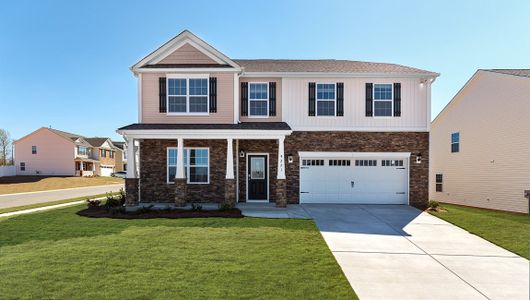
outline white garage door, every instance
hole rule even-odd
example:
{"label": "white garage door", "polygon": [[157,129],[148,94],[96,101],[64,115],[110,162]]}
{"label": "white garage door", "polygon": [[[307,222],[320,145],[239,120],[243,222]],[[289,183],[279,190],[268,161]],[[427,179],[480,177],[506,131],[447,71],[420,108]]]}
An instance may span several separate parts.
{"label": "white garage door", "polygon": [[113,167],[109,166],[101,166],[100,169],[100,176],[111,176],[111,175],[113,172]]}
{"label": "white garage door", "polygon": [[376,204],[408,204],[408,158],[396,157],[371,158],[365,156],[361,158],[349,157],[340,158],[334,157],[325,158],[326,157],[302,157],[300,167],[300,203],[343,203]]}

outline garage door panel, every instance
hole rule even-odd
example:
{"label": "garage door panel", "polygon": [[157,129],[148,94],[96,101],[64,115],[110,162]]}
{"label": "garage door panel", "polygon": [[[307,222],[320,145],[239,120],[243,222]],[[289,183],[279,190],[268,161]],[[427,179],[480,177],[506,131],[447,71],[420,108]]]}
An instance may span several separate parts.
{"label": "garage door panel", "polygon": [[[401,158],[398,160],[403,160],[403,167],[389,166],[383,166],[382,160],[391,160],[396,158],[388,157],[369,160],[377,160],[377,164],[368,166],[354,164],[355,159],[347,158],[352,161],[350,165],[330,165],[331,158],[324,159],[324,165],[314,166],[303,166],[300,170],[300,203],[348,203],[371,204],[407,204],[408,200],[408,169],[407,161]],[[337,157],[332,159],[336,161]]]}

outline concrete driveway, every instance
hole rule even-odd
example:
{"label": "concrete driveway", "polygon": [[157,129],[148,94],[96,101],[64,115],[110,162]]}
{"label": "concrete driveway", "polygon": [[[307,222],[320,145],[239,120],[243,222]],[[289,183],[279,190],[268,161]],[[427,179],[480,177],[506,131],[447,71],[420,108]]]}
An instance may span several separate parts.
{"label": "concrete driveway", "polygon": [[116,184],[112,185],[94,186],[86,187],[82,187],[57,190],[33,192],[12,194],[0,195],[0,208],[5,208],[21,206],[33,204],[74,198],[102,194],[109,192],[116,192],[123,188],[124,184]]}
{"label": "concrete driveway", "polygon": [[529,299],[529,261],[451,224],[409,206],[389,205],[316,205],[301,205],[315,221],[328,245],[360,299]]}

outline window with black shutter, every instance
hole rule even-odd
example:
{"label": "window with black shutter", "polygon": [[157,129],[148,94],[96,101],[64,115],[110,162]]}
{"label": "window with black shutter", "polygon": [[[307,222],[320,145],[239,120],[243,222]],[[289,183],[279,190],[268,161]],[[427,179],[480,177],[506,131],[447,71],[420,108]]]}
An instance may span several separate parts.
{"label": "window with black shutter", "polygon": [[210,77],[209,80],[209,112],[212,113],[216,113],[217,111],[217,78],[215,77]]}
{"label": "window with black shutter", "polygon": [[240,100],[241,116],[248,116],[248,82],[241,82],[240,87]]}
{"label": "window with black shutter", "polygon": [[315,116],[315,104],[316,94],[315,96],[316,83],[314,82],[309,82],[308,87],[308,115],[311,116]]}
{"label": "window with black shutter", "polygon": [[373,115],[373,84],[371,83],[366,83],[365,88],[365,115],[368,117],[372,117]]}
{"label": "window with black shutter", "polygon": [[167,101],[166,96],[166,77],[160,77],[159,80],[159,111],[160,113],[164,113],[167,111],[166,102]]}

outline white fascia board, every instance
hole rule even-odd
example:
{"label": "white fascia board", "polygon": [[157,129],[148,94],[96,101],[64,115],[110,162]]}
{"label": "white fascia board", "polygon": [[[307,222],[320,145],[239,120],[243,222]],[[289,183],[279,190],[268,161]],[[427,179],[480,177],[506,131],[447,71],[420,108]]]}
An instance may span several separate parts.
{"label": "white fascia board", "polygon": [[215,72],[218,73],[235,73],[240,72],[240,69],[232,68],[140,68],[135,71],[137,73],[184,73],[182,72],[189,73],[202,73],[206,72],[211,73]]}
{"label": "white fascia board", "polygon": [[301,158],[408,158],[411,156],[411,152],[313,152],[299,151],[298,154]]}
{"label": "white fascia board", "polygon": [[322,72],[243,72],[242,77],[285,77],[296,78],[329,77],[360,78],[417,78],[430,79],[435,78],[439,76],[439,74],[432,75],[419,73],[344,73]]}
{"label": "white fascia board", "polygon": [[329,131],[354,132],[360,131],[361,132],[429,132],[429,129],[426,127],[389,127],[391,126],[385,127],[331,127],[333,128],[327,127],[299,127],[291,125],[293,131]]}
{"label": "white fascia board", "polygon": [[118,130],[117,133],[135,139],[174,139],[178,138],[191,139],[225,139],[229,138],[236,139],[276,139],[283,138],[291,134],[292,130],[214,130],[195,130],[190,130]]}

